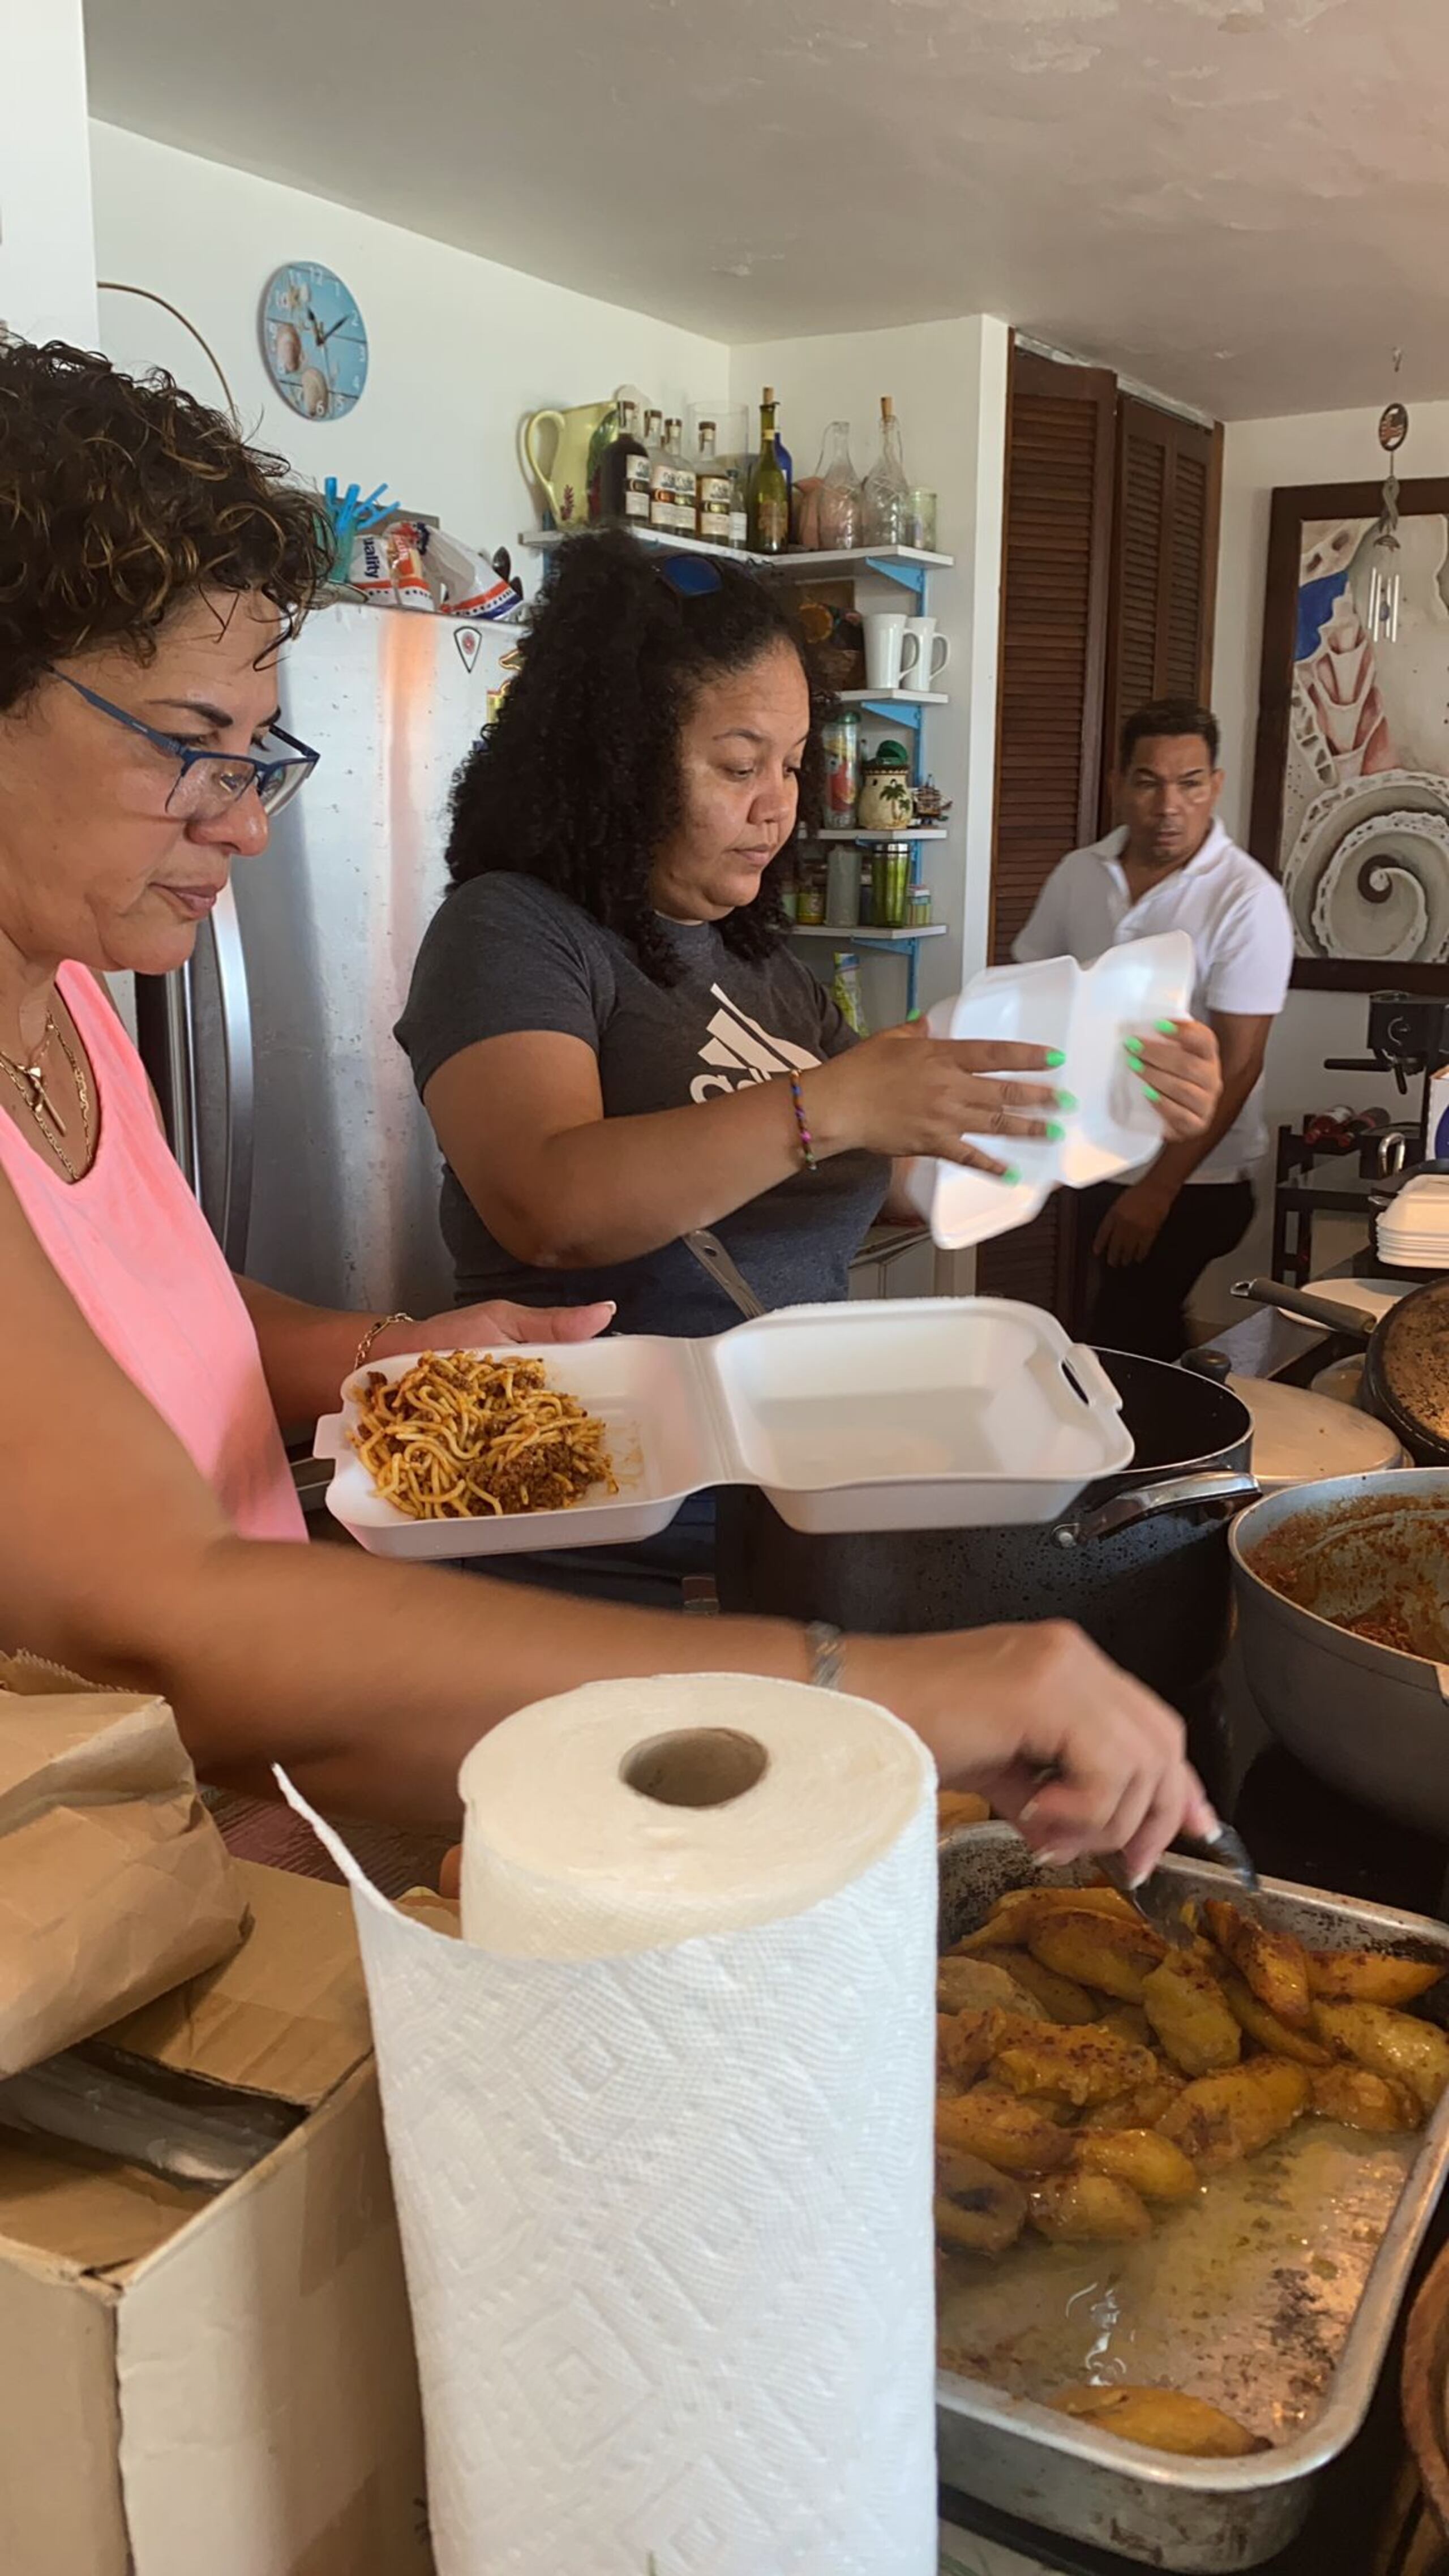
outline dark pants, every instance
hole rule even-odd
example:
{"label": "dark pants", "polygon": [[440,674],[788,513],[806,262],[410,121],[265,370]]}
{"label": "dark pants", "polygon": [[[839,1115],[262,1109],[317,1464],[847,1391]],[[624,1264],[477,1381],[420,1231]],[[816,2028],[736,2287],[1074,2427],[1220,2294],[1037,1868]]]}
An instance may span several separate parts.
{"label": "dark pants", "polygon": [[1240,1244],[1254,1215],[1254,1194],[1248,1181],[1188,1186],[1180,1190],[1145,1260],[1114,1268],[1092,1255],[1091,1247],[1104,1218],[1124,1192],[1117,1184],[1103,1184],[1083,1192],[1078,1203],[1078,1238],[1086,1271],[1084,1339],[1094,1345],[1172,1361],[1188,1346],[1187,1299],[1205,1267]]}

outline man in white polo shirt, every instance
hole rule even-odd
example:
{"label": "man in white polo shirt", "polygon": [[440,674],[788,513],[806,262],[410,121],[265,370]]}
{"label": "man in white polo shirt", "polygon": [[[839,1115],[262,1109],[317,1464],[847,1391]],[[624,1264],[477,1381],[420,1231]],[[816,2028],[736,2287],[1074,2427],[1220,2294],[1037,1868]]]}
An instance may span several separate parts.
{"label": "man in white polo shirt", "polygon": [[1186,1300],[1205,1267],[1240,1243],[1254,1212],[1249,1171],[1267,1149],[1260,1085],[1268,1035],[1286,995],[1294,955],[1290,918],[1278,881],[1229,839],[1215,813],[1222,787],[1218,723],[1208,708],[1172,699],[1144,707],[1124,725],[1115,789],[1122,828],[1063,859],[1046,882],[1014,952],[1024,962],[1069,954],[1085,965],[1112,946],[1176,928],[1191,935],[1197,960],[1192,1015],[1214,1027],[1222,1055],[1223,1091],[1216,1115],[1201,1136],[1164,1146],[1149,1166],[1122,1186],[1109,1184],[1082,1193],[1079,1222],[1095,1256],[1085,1332],[1095,1344],[1174,1359],[1187,1345]]}

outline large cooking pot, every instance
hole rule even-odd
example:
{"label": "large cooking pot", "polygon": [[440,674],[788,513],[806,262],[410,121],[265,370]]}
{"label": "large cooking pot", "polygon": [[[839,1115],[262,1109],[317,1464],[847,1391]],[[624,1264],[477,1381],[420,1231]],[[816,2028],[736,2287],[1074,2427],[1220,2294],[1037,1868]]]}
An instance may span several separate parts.
{"label": "large cooking pot", "polygon": [[1072,1618],[1119,1663],[1190,1715],[1225,1646],[1231,1596],[1225,1529],[1229,1515],[1257,1492],[1250,1470],[1251,1416],[1228,1390],[1177,1366],[1105,1350],[1099,1357],[1122,1395],[1124,1417],[1135,1443],[1132,1467],[1088,1487],[1062,1520],[1042,1525],[999,1525],[950,1531],[811,1536],[791,1531],[754,1488],[728,1488],[718,1496],[717,1579],[722,1608],[816,1620],[883,1635],[1054,1617]]}
{"label": "large cooking pot", "polygon": [[[1230,1543],[1245,1675],[1265,1723],[1310,1770],[1404,1824],[1449,1837],[1449,1469],[1408,1469],[1386,1474],[1336,1478],[1276,1494],[1246,1511],[1233,1528]],[[1364,1635],[1339,1623],[1359,1619],[1375,1633]]]}

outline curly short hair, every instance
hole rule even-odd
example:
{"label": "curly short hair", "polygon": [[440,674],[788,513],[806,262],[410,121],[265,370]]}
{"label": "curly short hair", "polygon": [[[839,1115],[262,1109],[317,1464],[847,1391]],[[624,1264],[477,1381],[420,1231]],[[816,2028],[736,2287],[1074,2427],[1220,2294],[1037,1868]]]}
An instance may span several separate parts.
{"label": "curly short hair", "polygon": [[329,547],[316,499],[293,485],[286,462],[248,447],[225,418],[189,395],[161,370],[133,380],[100,356],[54,341],[42,347],[0,338],[0,713],[22,702],[51,663],[99,645],[124,644],[146,660],[169,613],[200,590],[259,591],[279,608],[288,634],[305,612],[327,570]]}
{"label": "curly short hair", "polygon": [[[680,818],[680,730],[699,688],[713,676],[740,670],[782,642],[798,653],[810,691],[811,725],[801,769],[800,816],[805,830],[818,823],[823,782],[820,724],[832,705],[786,599],[768,581],[729,561],[719,562],[717,587],[680,594],[665,575],[659,556],[624,533],[598,532],[568,541],[560,548],[496,720],[465,763],[454,786],[447,869],[456,884],[496,870],[529,875],[550,885],[629,940],[646,972],[661,985],[676,980],[679,965],[657,922],[650,895],[651,864]],[[725,917],[720,932],[731,952],[752,959],[768,954],[788,929],[779,891],[784,852],[766,872],[755,900]]]}

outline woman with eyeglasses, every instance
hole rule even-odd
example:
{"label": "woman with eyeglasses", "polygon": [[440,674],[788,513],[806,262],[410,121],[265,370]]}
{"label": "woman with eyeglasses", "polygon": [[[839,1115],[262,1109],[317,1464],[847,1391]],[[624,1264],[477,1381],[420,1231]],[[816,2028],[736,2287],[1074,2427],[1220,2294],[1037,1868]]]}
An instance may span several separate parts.
{"label": "woman with eyeglasses", "polygon": [[[163,376],[137,384],[76,350],[0,344],[0,1322],[9,1375],[0,1415],[0,1644],[25,1647],[94,1679],[165,1692],[204,1778],[248,1789],[278,1759],[332,1809],[444,1828],[457,1817],[456,1768],[480,1733],[514,1708],[596,1678],[705,1670],[833,1680],[891,1706],[923,1735],[948,1781],[981,1790],[1043,1850],[1119,1850],[1145,1870],[1175,1834],[1214,1827],[1173,1715],[1065,1624],[899,1640],[822,1637],[775,1620],[697,1620],[587,1604],[305,1544],[275,1421],[331,1404],[371,1320],[309,1310],[231,1277],[164,1145],[140,1064],[98,980],[106,973],[177,967],[232,866],[265,846],[268,808],[317,756],[275,736],[276,658],[319,581],[326,553],[311,499]],[[506,1308],[430,1320],[427,1339],[507,1339],[521,1321]],[[530,1312],[529,1334],[592,1333],[603,1314],[581,1307],[562,1326]]]}
{"label": "woman with eyeglasses", "polygon": [[[937,1156],[1008,1178],[1011,1139],[1050,1134],[1059,1054],[1042,1045],[947,1043],[905,1026],[857,1043],[835,1002],[788,944],[779,887],[787,846],[820,816],[822,698],[788,602],[744,567],[646,550],[626,535],[590,535],[563,546],[498,719],[459,775],[448,856],[452,886],[425,937],[399,1033],[446,1160],[441,1212],[461,1298],[610,1300],[625,1331],[705,1335],[735,1323],[737,1310],[687,1247],[691,1232],[713,1231],[767,1308],[844,1298],[851,1264],[882,1208],[913,1218],[899,1167],[912,1156]],[[664,1601],[712,1561],[712,1510],[705,1497],[646,1550],[510,1562],[509,1577]],[[1143,1051],[1165,1132],[1184,1137],[1206,1124],[1220,1088],[1212,1033],[1188,1023]]]}

